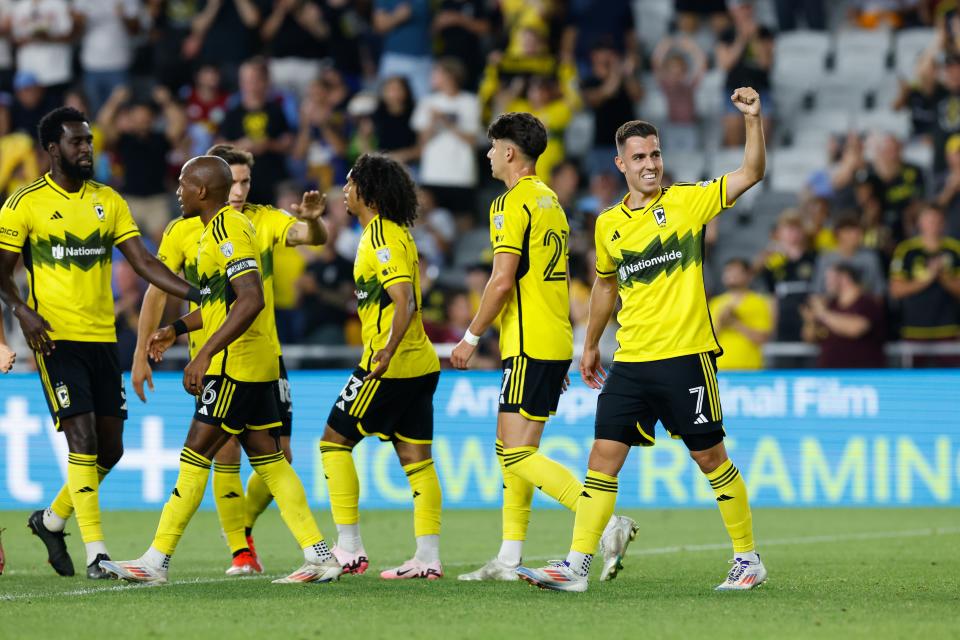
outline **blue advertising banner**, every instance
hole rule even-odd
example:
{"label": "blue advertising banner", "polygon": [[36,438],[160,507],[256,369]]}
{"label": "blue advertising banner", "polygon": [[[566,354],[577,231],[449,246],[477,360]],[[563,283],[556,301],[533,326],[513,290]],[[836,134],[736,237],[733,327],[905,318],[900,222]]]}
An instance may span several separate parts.
{"label": "blue advertising banner", "polygon": [[[744,474],[755,506],[960,506],[960,371],[858,371],[854,372],[771,372],[720,375],[720,391],[731,456]],[[443,372],[436,395],[434,455],[448,508],[495,508],[501,503],[501,479],[493,444],[500,380],[498,372]],[[104,483],[100,500],[105,509],[157,509],[165,501],[177,474],[179,453],[193,409],[192,399],[183,392],[178,374],[157,374],[155,391],[144,405],[128,390],[130,416],[125,429],[125,456]],[[65,480],[66,442],[52,427],[36,374],[19,374],[0,377],[0,509],[24,509],[47,505]],[[708,483],[690,460],[684,445],[659,430],[656,447],[633,450],[621,474],[618,507],[692,507],[712,505],[714,498]],[[291,371],[294,402],[294,464],[315,506],[326,506],[326,490],[318,444],[330,408],[349,376],[345,371]],[[548,423],[541,450],[582,476],[592,441],[596,393],[576,379],[561,401],[557,416]],[[363,508],[407,508],[410,504],[409,487],[390,444],[369,439],[355,448]],[[553,506],[550,500],[537,495],[538,506]],[[203,508],[214,508],[209,494]]]}

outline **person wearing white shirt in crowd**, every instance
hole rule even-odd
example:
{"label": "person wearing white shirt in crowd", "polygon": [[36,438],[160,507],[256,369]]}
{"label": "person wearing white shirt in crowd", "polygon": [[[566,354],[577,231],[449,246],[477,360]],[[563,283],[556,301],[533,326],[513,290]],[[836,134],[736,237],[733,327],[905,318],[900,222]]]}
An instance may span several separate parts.
{"label": "person wearing white shirt in crowd", "polygon": [[145,16],[141,0],[72,0],[77,24],[76,28],[82,35],[80,50],[80,61],[83,71],[83,86],[92,114],[96,114],[116,87],[127,84],[127,73],[133,58],[133,37],[142,29]]}
{"label": "person wearing white shirt in crowd", "polygon": [[13,51],[10,34],[11,28],[11,17],[12,0],[0,0],[0,93],[10,92],[12,89],[12,83],[14,72],[14,68]]}
{"label": "person wearing white shirt in crowd", "polygon": [[16,48],[16,71],[30,71],[47,91],[62,95],[72,79],[72,62],[71,41],[73,35],[74,23],[67,0],[14,0],[11,12],[11,33]]}

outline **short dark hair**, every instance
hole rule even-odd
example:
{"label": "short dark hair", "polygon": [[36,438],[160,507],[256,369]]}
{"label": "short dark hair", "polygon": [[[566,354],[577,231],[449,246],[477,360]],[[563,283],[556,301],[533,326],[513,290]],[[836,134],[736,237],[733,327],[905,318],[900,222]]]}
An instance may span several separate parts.
{"label": "short dark hair", "polygon": [[848,212],[841,217],[840,217],[834,225],[834,233],[846,228],[854,228],[862,230],[862,226],[858,217],[854,212]]}
{"label": "short dark hair", "polygon": [[245,165],[252,168],[254,164],[254,156],[249,152],[232,145],[224,144],[218,144],[213,146],[206,151],[205,155],[216,156],[226,161],[228,165]]}
{"label": "short dark hair", "polygon": [[46,151],[50,144],[58,144],[62,136],[63,130],[63,125],[66,123],[77,122],[89,124],[89,120],[85,114],[78,110],[72,107],[60,107],[51,111],[44,116],[38,124],[38,138],[42,149]]}
{"label": "short dark hair", "polygon": [[350,172],[350,178],[356,187],[358,196],[381,216],[402,226],[411,226],[416,218],[418,211],[418,201],[416,187],[407,169],[399,162],[380,153],[364,153],[357,159]]}
{"label": "short dark hair", "polygon": [[839,262],[832,267],[838,273],[847,275],[854,283],[859,285],[862,280],[862,274],[860,269],[854,265],[848,262]]}
{"label": "short dark hair", "polygon": [[495,119],[488,128],[487,135],[490,140],[509,140],[515,144],[528,159],[535,162],[546,149],[548,140],[546,128],[540,120],[529,113],[511,112],[502,114]]}
{"label": "short dark hair", "polygon": [[740,266],[748,272],[752,270],[752,268],[748,260],[742,257],[734,257],[729,259],[725,262],[724,266],[736,265]]}
{"label": "short dark hair", "polygon": [[651,136],[655,136],[659,138],[658,130],[654,125],[646,121],[640,120],[633,120],[625,123],[618,128],[615,137],[615,141],[618,152],[621,151],[626,140],[631,137],[640,137],[645,138]]}

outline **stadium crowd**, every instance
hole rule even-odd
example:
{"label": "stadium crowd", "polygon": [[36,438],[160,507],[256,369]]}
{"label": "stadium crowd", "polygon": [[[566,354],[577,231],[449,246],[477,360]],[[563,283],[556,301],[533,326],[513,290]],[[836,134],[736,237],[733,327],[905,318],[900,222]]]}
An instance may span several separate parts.
{"label": "stadium crowd", "polygon": [[[638,116],[659,126],[669,180],[697,181],[736,168],[737,160],[708,174],[704,159],[744,145],[743,118],[724,100],[736,86],[753,86],[762,95],[769,147],[789,149],[810,132],[787,124],[788,110],[773,77],[781,38],[794,31],[926,33],[926,42],[895,92],[868,92],[863,99],[909,116],[909,132],[862,127],[827,137],[827,160],[785,199],[757,197],[727,214],[737,225],[711,224],[707,269],[714,329],[726,351],[720,368],[760,368],[765,341],[819,343],[818,366],[884,366],[883,344],[894,340],[956,343],[960,338],[960,115],[960,15],[955,1],[862,0],[843,3],[731,0],[205,0],[0,0],[0,197],[34,180],[46,170],[36,139],[37,122],[52,107],[68,104],[88,113],[95,133],[96,179],[115,187],[125,198],[152,248],[178,212],[174,190],[181,163],[222,141],[255,155],[249,201],[289,208],[307,188],[326,192],[329,241],[322,249],[292,247],[274,255],[277,324],[282,343],[334,345],[360,343],[352,273],[360,226],[346,211],[341,192],[349,167],[361,153],[379,149],[407,165],[420,188],[420,218],[413,232],[423,261],[423,316],[429,336],[437,344],[460,341],[475,311],[490,270],[489,204],[502,190],[487,170],[485,127],[499,112],[528,111],[545,122],[551,139],[536,171],[554,189],[570,220],[571,314],[580,344],[594,271],[593,226],[598,214],[624,197],[625,185],[613,162],[616,127]],[[145,285],[118,254],[113,278],[121,359],[129,364]],[[496,339],[487,335],[475,365],[499,368]],[[730,233],[761,238],[758,246],[732,243]],[[17,345],[17,326],[6,316],[7,336]],[[671,159],[699,158],[697,169]],[[907,159],[905,148],[926,150]],[[180,313],[171,302],[168,321]],[[931,364],[956,363],[941,356]]]}

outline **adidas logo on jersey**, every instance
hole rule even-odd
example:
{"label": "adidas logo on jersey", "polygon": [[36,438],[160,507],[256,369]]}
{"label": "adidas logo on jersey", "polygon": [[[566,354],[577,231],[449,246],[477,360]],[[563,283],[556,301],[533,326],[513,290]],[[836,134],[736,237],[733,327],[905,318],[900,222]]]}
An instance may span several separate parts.
{"label": "adidas logo on jersey", "polygon": [[50,218],[50,220],[60,220],[64,219],[63,215],[59,212],[57,210]]}
{"label": "adidas logo on jersey", "polygon": [[621,235],[620,236],[619,230],[616,230],[611,238],[611,242],[615,242],[616,240],[620,239]]}
{"label": "adidas logo on jersey", "polygon": [[709,422],[706,418],[702,413],[700,413],[695,420],[695,424],[705,424]]}

